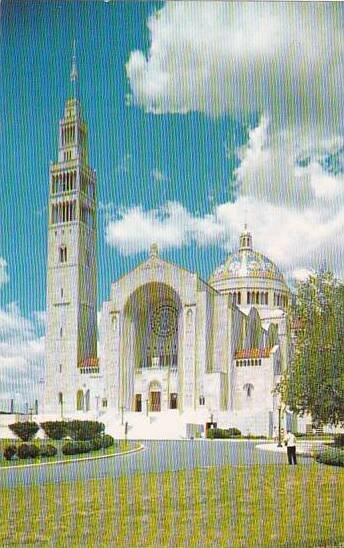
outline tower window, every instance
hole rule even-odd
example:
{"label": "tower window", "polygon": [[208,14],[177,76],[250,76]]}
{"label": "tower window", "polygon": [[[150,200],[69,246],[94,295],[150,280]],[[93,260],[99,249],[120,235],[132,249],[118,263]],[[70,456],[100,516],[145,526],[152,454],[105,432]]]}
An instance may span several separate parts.
{"label": "tower window", "polygon": [[60,336],[62,339],[63,333],[63,329],[61,326],[60,331]]}
{"label": "tower window", "polygon": [[250,296],[251,296],[250,292],[247,292],[247,304],[250,304]]}
{"label": "tower window", "polygon": [[240,306],[241,303],[241,292],[239,291],[237,295],[237,301]]}
{"label": "tower window", "polygon": [[62,373],[62,364],[59,364],[59,372]]}
{"label": "tower window", "polygon": [[59,249],[59,262],[62,263],[63,263],[67,262],[67,247],[65,246],[60,246]]}
{"label": "tower window", "polygon": [[61,288],[61,298],[63,298],[63,288]]}

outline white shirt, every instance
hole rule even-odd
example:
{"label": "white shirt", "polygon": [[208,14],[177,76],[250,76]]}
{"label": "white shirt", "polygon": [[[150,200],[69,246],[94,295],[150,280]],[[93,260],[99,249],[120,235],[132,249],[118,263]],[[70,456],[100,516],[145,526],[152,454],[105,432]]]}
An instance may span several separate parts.
{"label": "white shirt", "polygon": [[293,447],[296,446],[296,439],[293,433],[290,432],[285,436],[284,441],[285,441],[287,446],[289,447]]}

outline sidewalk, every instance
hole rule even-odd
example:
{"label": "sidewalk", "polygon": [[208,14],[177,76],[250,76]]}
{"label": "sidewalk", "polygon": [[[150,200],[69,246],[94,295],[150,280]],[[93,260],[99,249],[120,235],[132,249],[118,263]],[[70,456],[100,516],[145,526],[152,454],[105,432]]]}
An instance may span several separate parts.
{"label": "sidewalk", "polygon": [[[296,444],[296,453],[300,455],[312,457],[315,451],[319,450],[323,447],[325,443],[333,443],[331,442],[325,442],[322,440],[310,440],[312,441],[306,440],[308,441],[298,441]],[[273,451],[277,453],[282,453],[286,454],[286,448],[283,444],[282,447],[278,447],[276,442],[270,442],[272,443],[259,444],[254,447],[259,450],[269,451]]]}

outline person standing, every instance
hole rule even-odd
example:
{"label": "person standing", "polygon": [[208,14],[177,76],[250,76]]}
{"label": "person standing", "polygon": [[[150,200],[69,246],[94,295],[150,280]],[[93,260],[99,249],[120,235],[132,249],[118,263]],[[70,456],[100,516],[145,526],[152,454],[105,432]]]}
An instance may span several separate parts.
{"label": "person standing", "polygon": [[294,434],[289,430],[288,430],[286,435],[284,439],[284,442],[287,447],[287,450],[288,462],[290,466],[292,464],[295,465],[297,464],[296,457],[296,439]]}

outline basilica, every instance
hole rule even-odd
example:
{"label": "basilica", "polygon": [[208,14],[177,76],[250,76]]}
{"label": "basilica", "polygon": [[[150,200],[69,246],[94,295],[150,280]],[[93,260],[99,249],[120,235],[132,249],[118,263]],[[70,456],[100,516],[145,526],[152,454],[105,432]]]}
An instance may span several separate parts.
{"label": "basilica", "polygon": [[59,140],[57,163],[51,163],[48,230],[46,368],[44,413],[65,416],[92,411],[143,414],[163,414],[167,416],[190,416],[195,423],[201,423],[214,416],[220,425],[228,427],[234,426],[248,433],[271,435],[278,422],[279,399],[274,390],[288,364],[290,345],[288,314],[291,296],[282,273],[274,263],[254,248],[254,240],[248,228],[244,226],[236,249],[206,282],[196,273],[160,258],[158,246],[153,241],[146,260],[119,279],[113,281],[108,299],[101,307],[99,330],[97,324],[97,177],[88,160],[88,134],[76,88],[77,71],[74,57],[71,76],[73,87],[72,97],[66,101],[64,115],[59,124]]}

